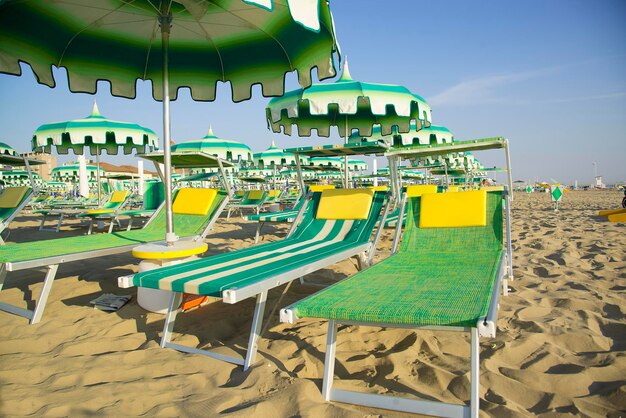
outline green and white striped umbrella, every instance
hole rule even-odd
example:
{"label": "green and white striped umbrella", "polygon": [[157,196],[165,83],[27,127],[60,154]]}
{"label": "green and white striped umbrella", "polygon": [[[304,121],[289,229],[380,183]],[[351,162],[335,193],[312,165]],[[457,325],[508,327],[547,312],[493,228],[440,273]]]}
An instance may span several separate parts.
{"label": "green and white striped umbrella", "polygon": [[20,156],[19,155],[10,145],[9,145],[5,143],[1,142],[0,143],[0,155]]}
{"label": "green and white striped umbrella", "polygon": [[217,82],[230,83],[234,102],[250,98],[253,85],[260,83],[264,96],[277,96],[283,94],[286,73],[297,72],[299,82],[304,88],[311,84],[311,71],[316,68],[319,79],[335,76],[333,53],[337,50],[331,14],[326,0],[76,0],[70,1],[6,0],[0,3],[0,72],[21,75],[20,62],[28,62],[40,83],[55,86],[51,66],[66,68],[70,91],[95,93],[97,80],[109,80],[112,95],[135,98],[137,79],[152,81],[154,99],[163,101],[163,126],[166,216],[166,240],[169,246],[176,240],[171,204],[170,97],[175,99],[179,88],[188,87],[194,100],[214,100]]}
{"label": "green and white striped umbrella", "polygon": [[[296,155],[292,153],[283,151],[284,150],[277,147],[273,140],[270,147],[264,151],[258,153],[254,153],[253,156],[255,166],[260,168],[286,166],[296,166]],[[301,155],[300,157],[300,163],[305,165],[308,164],[308,157]]]}
{"label": "green and white striped umbrella", "polygon": [[329,137],[331,126],[337,126],[340,135],[344,137],[354,129],[358,130],[359,135],[366,137],[371,136],[374,125],[380,125],[383,135],[391,134],[395,126],[399,132],[409,132],[412,123],[419,128],[431,125],[431,109],[423,98],[410,92],[407,88],[400,86],[359,82],[352,79],[345,61],[341,77],[333,83],[323,83],[315,84],[308,88],[288,92],[283,96],[271,100],[266,110],[268,124],[272,131],[278,133],[282,131],[291,136],[292,125],[297,125],[299,136],[310,136],[313,128],[319,136]]}
{"label": "green and white striped umbrella", "polygon": [[220,158],[235,163],[239,161],[252,161],[252,151],[250,147],[243,143],[236,141],[217,137],[213,132],[212,127],[209,127],[208,133],[203,138],[196,140],[191,140],[178,143],[172,146],[172,152],[203,152]]}
{"label": "green and white striped umbrella", "polygon": [[85,118],[62,122],[44,124],[37,128],[32,139],[32,151],[51,153],[53,146],[59,154],[68,154],[70,148],[76,155],[82,155],[85,148],[89,148],[91,155],[100,155],[102,151],[106,150],[107,154],[118,154],[119,147],[123,149],[124,154],[129,154],[134,151],[139,152],[153,151],[158,148],[158,136],[152,130],[133,123],[116,121],[108,119],[101,115],[96,103],[94,103],[92,113]]}
{"label": "green and white striped umbrella", "polygon": [[410,131],[406,133],[393,133],[389,135],[382,135],[380,127],[374,127],[370,138],[364,138],[356,133],[351,134],[347,143],[358,143],[365,140],[370,141],[374,141],[381,140],[385,143],[395,148],[413,145],[424,145],[450,143],[454,142],[454,136],[446,127],[434,125],[417,130],[417,126],[412,122],[410,127]]}

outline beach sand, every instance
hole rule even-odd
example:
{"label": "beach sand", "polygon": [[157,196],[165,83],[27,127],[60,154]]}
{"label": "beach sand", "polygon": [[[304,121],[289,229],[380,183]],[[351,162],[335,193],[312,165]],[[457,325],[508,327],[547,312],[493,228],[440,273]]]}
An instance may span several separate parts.
{"label": "beach sand", "polygon": [[[134,299],[114,314],[93,309],[88,302],[103,293],[136,294],[136,289],[118,289],[116,277],[136,271],[137,260],[126,254],[61,265],[41,323],[32,326],[23,318],[0,312],[0,416],[129,416],[338,417],[409,416],[399,413],[324,401],[320,393],[327,323],[322,320],[303,320],[294,325],[279,323],[277,310],[266,320],[256,364],[248,371],[210,358],[158,348],[164,316],[143,311]],[[622,199],[619,192],[583,191],[566,193],[559,212],[554,212],[548,194],[516,193],[512,217],[515,278],[510,295],[501,299],[497,338],[481,340],[481,414],[499,417],[543,416],[626,416],[626,225],[610,223],[596,216],[598,210],[618,207]],[[350,326],[339,328],[335,386],[377,393],[395,392],[455,403],[469,400],[469,338],[459,333],[383,329]],[[179,316],[173,341],[186,344],[217,347],[219,351],[242,353],[247,340],[254,303],[252,299],[230,306],[218,301]],[[209,255],[253,245],[255,224],[237,218],[221,219],[208,237]],[[8,274],[0,301],[32,307],[30,301],[39,295],[44,272],[26,271]],[[75,222],[59,234],[37,231],[39,217],[26,215],[13,222],[10,243],[81,234]],[[283,296],[283,287],[270,292],[266,313],[314,293],[319,287],[295,282]],[[309,282],[326,284],[356,273],[354,262],[349,260],[307,277]],[[284,236],[287,227],[265,227],[264,242]],[[392,231],[385,232],[376,260],[388,255]]]}

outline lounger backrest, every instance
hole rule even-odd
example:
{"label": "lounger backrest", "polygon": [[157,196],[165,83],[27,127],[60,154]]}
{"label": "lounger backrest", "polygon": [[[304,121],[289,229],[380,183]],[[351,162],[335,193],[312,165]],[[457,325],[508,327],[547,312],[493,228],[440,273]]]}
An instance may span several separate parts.
{"label": "lounger backrest", "polygon": [[322,191],[316,214],[316,219],[343,220],[349,219],[354,220],[361,220],[366,219],[369,213],[374,193],[374,190],[368,188],[366,189],[329,189]]}
{"label": "lounger backrest", "polygon": [[28,186],[20,186],[18,187],[8,187],[4,188],[0,194],[0,208],[11,209],[15,208],[21,203],[23,199],[30,189]]}
{"label": "lounger backrest", "polygon": [[[502,192],[487,192],[485,204],[485,226],[456,226],[420,228],[421,203],[425,196],[409,199],[406,227],[402,237],[402,244],[399,251],[409,251],[432,252],[435,259],[445,258],[446,254],[462,252],[475,252],[501,250],[503,241]],[[473,192],[443,194],[440,196],[464,196]],[[462,207],[451,208],[459,212],[467,209]]]}
{"label": "lounger backrest", "polygon": [[[196,235],[200,233],[213,215],[215,211],[227,196],[226,191],[213,189],[197,189],[181,189],[174,192],[173,208],[174,215],[174,228],[177,235],[183,237]],[[190,212],[194,211],[184,202],[189,198],[196,197],[205,193],[204,190],[213,190],[214,192],[204,195],[206,199],[213,195],[213,197],[208,209],[205,214],[189,213],[181,213],[176,211],[181,211]],[[164,234],[165,230],[165,205],[162,205],[160,209],[153,219],[143,230],[156,231]],[[186,190],[190,190],[193,192],[184,192],[182,196],[183,200],[177,202],[180,193]],[[174,206],[176,206],[177,210],[174,210]],[[200,191],[198,195],[196,191]]]}
{"label": "lounger backrest", "polygon": [[418,197],[426,193],[437,193],[438,187],[437,185],[411,185],[406,187],[406,193],[408,198]]}
{"label": "lounger backrest", "polygon": [[273,189],[268,192],[268,198],[270,198],[274,199],[280,196],[281,194],[281,190]]}
{"label": "lounger backrest", "polygon": [[453,193],[425,194],[421,197],[420,218],[419,228],[440,228],[459,227],[486,226],[486,191],[479,190],[462,193]]}
{"label": "lounger backrest", "polygon": [[217,189],[210,189],[182,188],[177,194],[173,202],[172,209],[174,214],[206,215],[212,206],[214,200],[217,195],[218,191]]}
{"label": "lounger backrest", "polygon": [[375,226],[378,221],[381,210],[386,200],[387,192],[374,192],[369,189],[369,193],[373,193],[368,213],[365,219],[318,219],[316,216],[322,195],[322,192],[313,193],[311,200],[306,202],[307,206],[305,210],[303,218],[291,238],[299,240],[311,239],[322,230],[328,231],[329,236],[344,228],[349,225],[350,230],[345,236],[345,240],[364,242],[368,241]]}
{"label": "lounger backrest", "polygon": [[121,203],[125,201],[129,193],[129,191],[125,190],[121,191],[115,191],[112,195],[109,201],[112,203]]}
{"label": "lounger backrest", "polygon": [[334,189],[335,189],[335,185],[311,185],[310,187],[309,185],[309,190],[313,192],[322,192],[323,190]]}

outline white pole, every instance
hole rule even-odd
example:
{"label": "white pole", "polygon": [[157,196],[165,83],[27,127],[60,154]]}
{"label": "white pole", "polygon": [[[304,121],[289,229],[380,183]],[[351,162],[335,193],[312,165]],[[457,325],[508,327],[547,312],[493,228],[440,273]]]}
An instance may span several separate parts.
{"label": "white pole", "polygon": [[373,183],[374,187],[377,187],[378,185],[377,171],[378,171],[377,159],[374,156],[373,163],[373,177],[374,175]]}
{"label": "white pole", "polygon": [[172,204],[171,154],[170,108],[169,85],[169,61],[168,57],[169,47],[169,39],[172,17],[170,11],[168,10],[169,2],[162,2],[162,9],[159,18],[162,38],[163,84],[163,119],[164,153],[164,173],[166,213],[166,230],[165,239],[168,246],[173,245],[178,239],[174,232]]}
{"label": "white pole", "polygon": [[144,167],[143,162],[144,161],[140,160],[137,162],[138,174],[138,195],[143,197],[144,193]]}

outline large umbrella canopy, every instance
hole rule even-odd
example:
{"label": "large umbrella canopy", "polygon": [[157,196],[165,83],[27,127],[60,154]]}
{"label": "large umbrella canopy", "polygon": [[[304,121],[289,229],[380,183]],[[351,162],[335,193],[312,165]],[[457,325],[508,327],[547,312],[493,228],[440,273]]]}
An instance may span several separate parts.
{"label": "large umbrella canopy", "polygon": [[[276,146],[275,142],[273,140],[270,147],[264,151],[253,154],[254,163],[256,167],[263,168],[277,166],[296,166],[296,154],[286,152]],[[308,164],[308,158],[305,156],[300,156],[300,164]]]}
{"label": "large umbrella canopy", "polygon": [[135,98],[137,79],[152,81],[154,99],[163,100],[163,127],[166,207],[166,240],[169,245],[175,241],[171,198],[170,97],[175,100],[179,87],[188,87],[194,100],[214,100],[217,81],[231,84],[233,101],[250,99],[253,84],[261,84],[264,96],[275,96],[283,94],[286,73],[297,71],[299,83],[304,87],[311,85],[311,70],[316,67],[319,79],[335,76],[332,54],[336,49],[332,20],[327,2],[318,0],[301,1],[288,0],[77,0],[70,2],[31,0],[7,0],[0,4],[0,72],[21,75],[20,60],[30,64],[39,82],[51,86],[55,86],[51,66],[67,68],[70,91],[95,93],[97,80],[110,80],[112,95]]}
{"label": "large umbrella canopy", "polygon": [[109,154],[118,154],[118,149],[122,147],[124,154],[129,154],[134,151],[139,152],[151,151],[158,147],[158,138],[154,131],[134,123],[115,121],[102,116],[99,111],[97,104],[94,102],[91,114],[85,118],[62,122],[50,123],[39,126],[32,136],[32,147],[33,151],[50,153],[53,146],[59,154],[68,154],[70,148],[76,155],[82,155],[85,148],[89,148],[91,155],[100,155],[104,149]]}
{"label": "large umbrella canopy", "polygon": [[450,143],[454,141],[454,136],[448,128],[442,126],[432,125],[418,130],[416,124],[412,122],[410,127],[410,131],[406,133],[393,133],[389,135],[382,135],[380,127],[374,127],[370,138],[364,138],[356,133],[349,136],[349,143],[360,142],[364,140],[371,141],[382,140],[387,144],[396,147],[400,147],[414,145],[424,145]]}
{"label": "large umbrella canopy", "polygon": [[299,136],[311,136],[311,129],[316,129],[319,136],[329,137],[331,126],[337,126],[340,135],[344,137],[354,129],[358,130],[360,136],[371,137],[373,125],[380,125],[383,135],[392,134],[394,127],[400,132],[409,132],[412,123],[420,128],[431,124],[431,109],[423,98],[410,92],[407,88],[395,85],[377,84],[354,81],[351,77],[347,64],[344,63],[342,75],[336,82],[315,84],[308,88],[287,92],[283,97],[275,98],[270,101],[266,110],[268,123],[273,131],[279,133],[282,129],[287,135],[291,135],[292,125],[297,125]]}
{"label": "large umbrella canopy", "polygon": [[213,132],[212,127],[209,127],[208,133],[203,138],[196,140],[191,140],[178,143],[171,148],[172,152],[203,152],[220,158],[235,163],[239,161],[252,161],[252,149],[247,145],[237,141],[217,137]]}
{"label": "large umbrella canopy", "polygon": [[[77,182],[79,178],[79,173],[80,167],[79,163],[72,163],[61,166],[56,167],[51,170],[51,176],[53,181],[73,182]],[[98,171],[101,176],[104,176],[105,172],[101,169],[94,165],[86,165],[87,174],[89,181],[96,180]]]}
{"label": "large umbrella canopy", "polygon": [[5,143],[1,142],[0,143],[0,155],[20,156],[19,155],[10,145],[9,145]]}

